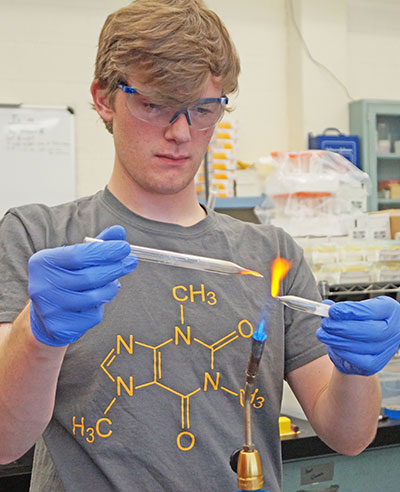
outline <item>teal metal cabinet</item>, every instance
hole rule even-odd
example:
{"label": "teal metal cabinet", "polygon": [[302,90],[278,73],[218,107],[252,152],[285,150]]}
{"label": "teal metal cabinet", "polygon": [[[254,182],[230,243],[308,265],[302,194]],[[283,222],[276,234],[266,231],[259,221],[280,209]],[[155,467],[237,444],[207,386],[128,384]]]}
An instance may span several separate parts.
{"label": "teal metal cabinet", "polygon": [[400,101],[380,100],[360,100],[349,103],[350,133],[360,136],[360,151],[361,169],[368,173],[373,183],[371,194],[368,199],[368,210],[373,211],[383,209],[400,208],[400,197],[392,197],[384,191],[378,192],[379,184],[390,183],[400,179]]}

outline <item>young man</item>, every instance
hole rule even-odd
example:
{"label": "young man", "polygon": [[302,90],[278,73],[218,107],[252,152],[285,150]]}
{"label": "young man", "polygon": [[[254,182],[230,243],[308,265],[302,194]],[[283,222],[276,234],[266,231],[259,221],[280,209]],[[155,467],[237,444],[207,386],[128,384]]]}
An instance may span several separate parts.
{"label": "young man", "polygon": [[[313,277],[294,241],[280,229],[242,222],[199,206],[193,181],[218,119],[223,115],[228,96],[236,89],[240,62],[224,25],[200,0],[139,0],[109,16],[101,33],[92,92],[94,106],[115,140],[115,164],[107,187],[95,195],[55,207],[31,205],[10,210],[2,220],[0,231],[0,436],[0,462],[14,461],[36,442],[31,491],[36,492],[93,490],[101,492],[200,490],[230,492],[236,488],[236,477],[229,467],[229,454],[243,444],[242,389],[252,335],[260,322],[268,298],[271,260],[281,255],[294,263],[282,284],[282,293],[320,299]],[[380,404],[380,391],[376,373],[399,348],[399,306],[393,299],[383,298],[361,303],[341,303],[330,308],[331,316],[318,332],[320,317],[285,309],[270,299],[268,306],[268,335],[253,400],[254,438],[263,463],[266,490],[280,491],[281,465],[278,423],[283,381],[286,377],[315,430],[327,444],[341,453],[359,454],[375,436]],[[246,276],[226,276],[137,261],[131,255],[128,243],[230,260],[264,274],[264,279]],[[84,236],[98,236],[105,242],[84,244]]]}

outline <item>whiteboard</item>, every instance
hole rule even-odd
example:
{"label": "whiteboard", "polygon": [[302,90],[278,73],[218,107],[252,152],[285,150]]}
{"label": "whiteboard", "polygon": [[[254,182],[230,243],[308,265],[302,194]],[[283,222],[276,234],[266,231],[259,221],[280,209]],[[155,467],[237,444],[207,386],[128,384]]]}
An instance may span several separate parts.
{"label": "whiteboard", "polygon": [[32,203],[43,203],[51,206],[75,199],[75,136],[73,111],[66,107],[48,107],[20,105],[0,105],[0,218],[11,207]]}

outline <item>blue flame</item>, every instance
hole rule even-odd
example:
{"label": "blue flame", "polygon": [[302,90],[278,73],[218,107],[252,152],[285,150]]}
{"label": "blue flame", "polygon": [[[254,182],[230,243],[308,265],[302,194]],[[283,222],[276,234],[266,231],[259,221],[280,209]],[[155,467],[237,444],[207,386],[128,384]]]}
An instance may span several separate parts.
{"label": "blue flame", "polygon": [[253,337],[255,340],[260,341],[262,342],[266,340],[267,336],[267,331],[265,327],[265,319],[263,319],[260,323],[258,329],[253,333]]}

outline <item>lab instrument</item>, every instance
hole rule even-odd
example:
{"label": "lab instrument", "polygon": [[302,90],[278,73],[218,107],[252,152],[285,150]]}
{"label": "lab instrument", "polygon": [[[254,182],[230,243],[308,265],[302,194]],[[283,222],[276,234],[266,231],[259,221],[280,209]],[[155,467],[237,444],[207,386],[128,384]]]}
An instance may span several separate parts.
{"label": "lab instrument", "polygon": [[231,467],[237,472],[238,480],[239,492],[246,491],[255,491],[266,492],[261,490],[263,483],[263,475],[261,462],[258,451],[255,448],[252,438],[252,420],[251,407],[253,389],[267,336],[264,328],[265,320],[262,320],[258,329],[253,335],[250,355],[246,371],[246,375],[244,395],[244,427],[245,441],[242,448],[234,452],[231,457]]}
{"label": "lab instrument", "polygon": [[318,315],[322,317],[329,317],[329,311],[330,305],[308,299],[296,296],[290,295],[284,296],[278,296],[275,298],[288,307],[292,309],[302,311],[313,314]]}
{"label": "lab instrument", "polygon": [[[136,256],[140,260],[178,267],[187,268],[215,273],[226,274],[232,274],[251,275],[256,277],[263,278],[263,275],[255,271],[244,268],[230,261],[188,254],[179,253],[173,251],[157,249],[134,245],[130,245],[132,255]],[[102,242],[102,240],[97,238],[85,237],[84,240],[85,243],[98,242]]]}

